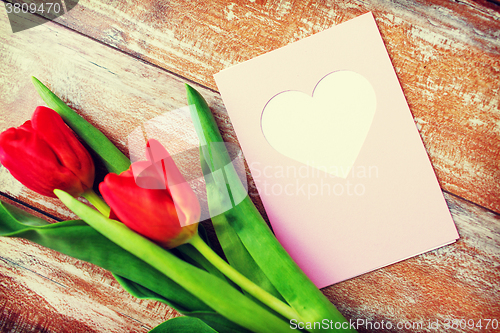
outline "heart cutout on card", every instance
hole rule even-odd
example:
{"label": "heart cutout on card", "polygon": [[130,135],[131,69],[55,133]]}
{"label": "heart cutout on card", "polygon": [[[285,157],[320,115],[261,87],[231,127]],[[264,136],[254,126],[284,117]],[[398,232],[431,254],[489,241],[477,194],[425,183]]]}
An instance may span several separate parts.
{"label": "heart cutout on card", "polygon": [[372,123],[376,108],[376,96],[373,87],[365,77],[352,71],[338,71],[329,74],[319,81],[314,90],[312,96],[298,91],[285,91],[275,95],[266,105],[261,116],[261,125],[264,136],[270,145],[280,153],[297,161],[342,178],[346,178],[350,171],[362,147]]}

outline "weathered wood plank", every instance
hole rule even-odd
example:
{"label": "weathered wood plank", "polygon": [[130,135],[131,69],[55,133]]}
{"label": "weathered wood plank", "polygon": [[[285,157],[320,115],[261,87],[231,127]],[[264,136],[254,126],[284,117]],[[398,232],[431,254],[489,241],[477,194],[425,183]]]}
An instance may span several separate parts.
{"label": "weathered wood plank", "polygon": [[0,237],[0,307],[2,311],[0,317],[0,331],[7,332],[146,332],[166,320],[179,315],[175,310],[160,302],[137,299],[124,291],[109,272],[96,266],[72,258],[25,240]]}
{"label": "weathered wood plank", "polygon": [[[127,135],[145,121],[163,113],[186,105],[184,87],[184,82],[138,60],[53,24],[46,24],[27,31],[11,35],[3,34],[0,52],[3,60],[1,66],[1,81],[5,89],[0,90],[1,120],[0,126],[2,131],[11,126],[18,126],[30,117],[36,106],[45,104],[33,88],[30,77],[33,75],[48,83],[63,98],[69,97],[71,106],[98,127],[120,147],[124,152],[128,154]],[[7,170],[2,167],[0,190],[13,198],[18,199],[60,218],[75,218],[57,200],[40,196],[24,187],[9,175]],[[9,29],[5,13],[1,12],[1,28],[5,31]]]}
{"label": "weathered wood plank", "polygon": [[[77,111],[108,134],[121,149],[127,151],[127,135],[146,120],[168,111],[185,106],[184,80],[52,23],[13,35],[9,34],[6,16],[0,16],[0,57],[0,81],[5,89],[0,90],[1,129],[22,123],[41,102],[28,79],[32,75],[37,76],[71,104]],[[453,318],[484,319],[500,313],[498,306],[500,241],[499,216],[451,195],[446,195],[449,205],[462,237],[458,243],[325,289],[325,293],[351,319],[388,320],[395,323],[405,320],[414,321]],[[158,310],[158,314],[144,311],[133,305],[132,310],[112,307],[114,314],[103,311],[90,315],[87,308],[72,304],[61,309],[60,305],[67,301],[59,295],[70,295],[69,299],[73,301],[75,296],[62,287],[46,286],[49,278],[65,286],[75,279],[75,294],[83,299],[97,301],[96,309],[109,302],[108,298],[130,297],[118,290],[117,286],[111,283],[106,272],[94,273],[100,270],[66,257],[61,265],[61,256],[24,242],[8,240],[8,245],[1,248],[0,254],[11,253],[12,262],[2,260],[0,264],[2,313],[0,324],[19,332],[31,329],[41,332],[48,326],[55,331],[69,320],[76,331],[108,331],[109,319],[119,318],[119,325],[137,325],[116,313],[121,312],[150,326],[168,317],[168,309]],[[3,174],[0,178],[0,191],[60,218],[71,218],[71,214],[55,201],[44,199],[21,187],[11,178]],[[217,118],[226,140],[237,142],[218,93],[197,86],[207,98]],[[37,316],[40,303],[47,310],[46,314],[55,322],[50,323]],[[31,271],[11,263],[25,264]],[[91,298],[98,290],[100,299]],[[117,289],[108,290],[106,282]],[[452,161],[459,166],[464,160]],[[160,307],[155,302],[150,307]],[[51,293],[44,294],[48,287]],[[422,132],[427,124],[423,123]]]}
{"label": "weathered wood plank", "polygon": [[[462,238],[457,243],[324,289],[322,290],[350,320],[359,324],[359,332],[373,332],[380,331],[369,326],[384,322],[394,326],[393,332],[437,332],[428,324],[438,322],[444,326],[447,320],[460,319],[474,320],[477,324],[479,319],[500,319],[500,287],[500,216],[452,195],[444,194]],[[63,255],[23,240],[0,238],[0,300],[3,310],[0,319],[1,331],[23,332],[29,330],[33,332],[61,331],[84,332],[143,332],[162,321],[179,314],[160,303],[137,300],[125,293],[106,271],[92,265]],[[495,332],[495,329],[473,328],[457,329],[456,332]],[[408,329],[396,327],[404,324],[417,326]]]}
{"label": "weathered wood plank", "polygon": [[[500,216],[455,196],[445,193],[445,197],[461,237],[457,243],[427,253],[324,289],[325,293],[341,311],[355,320],[360,319],[375,322],[389,322],[396,328],[399,323],[423,324],[423,328],[417,327],[389,330],[396,332],[450,332],[455,330],[446,330],[444,326],[446,320],[460,319],[473,320],[476,324],[481,319],[500,319],[500,237]],[[490,325],[489,329],[477,327],[459,327],[455,332],[497,332]],[[437,321],[441,324],[440,329],[434,329],[428,325]],[[371,329],[363,331],[373,332],[381,330]]]}
{"label": "weathered wood plank", "polygon": [[[44,82],[73,108],[107,135],[124,153],[128,154],[128,136],[147,121],[165,113],[187,106],[184,84],[188,81],[147,64],[141,61],[52,23],[48,23],[28,31],[0,37],[2,44],[0,55],[3,60],[0,66],[0,82],[5,82],[8,88],[0,91],[0,132],[12,126],[18,126],[31,117],[36,106],[44,104],[31,84],[31,76],[35,76]],[[0,191],[14,199],[28,204],[60,219],[71,219],[76,217],[57,200],[41,196],[28,189],[15,180],[4,167],[0,167]],[[236,143],[236,138],[220,97],[217,93],[204,88],[204,95],[215,113],[226,141]],[[169,149],[181,148],[193,144],[187,130],[178,124],[171,128],[172,136],[160,139],[170,140]],[[0,29],[9,29],[5,14],[0,20]],[[199,168],[198,160],[191,163]],[[253,196],[258,197],[255,190]],[[16,77],[15,82],[11,78]]]}
{"label": "weathered wood plank", "polygon": [[[448,49],[455,48],[454,42],[460,42],[494,54],[500,54],[499,30],[500,6],[494,11],[470,1],[431,0],[409,4],[405,1],[387,1],[383,0],[367,1],[324,1],[316,3],[307,1],[234,1],[230,3],[219,1],[208,3],[201,1],[186,3],[182,1],[159,1],[151,2],[129,1],[108,1],[83,0],[70,12],[56,20],[62,24],[157,65],[216,89],[212,75],[225,67],[254,57],[320,31],[369,11],[373,11],[379,23],[380,29],[389,43],[403,29],[407,31],[405,48],[417,51],[428,51],[435,46],[450,44]],[[391,56],[406,58],[405,53],[398,55],[404,49],[397,49]],[[426,58],[416,54],[412,62],[418,62]],[[437,56],[447,53],[436,49]]]}
{"label": "weathered wood plank", "polygon": [[172,1],[164,2],[83,0],[68,14],[60,18],[58,22],[130,54],[207,86],[216,90],[212,75],[226,67],[249,59],[320,31],[369,11],[373,11],[392,60],[440,182],[444,189],[500,213],[500,169],[498,161],[500,146],[500,95],[498,83],[500,79],[500,7],[490,3],[489,8],[473,1],[433,0],[418,2],[376,0],[372,1],[242,1],[227,2],[223,1]]}
{"label": "weathered wood plank", "polygon": [[[500,196],[500,168],[498,164],[498,155],[500,142],[498,126],[500,121],[498,85],[494,86],[500,77],[499,60],[486,62],[481,61],[486,55],[476,48],[468,56],[448,54],[461,48],[468,50],[465,44],[458,44],[432,32],[410,24],[397,17],[386,14],[379,16],[379,24],[384,34],[384,27],[392,27],[386,42],[397,68],[398,59],[412,63],[408,70],[398,70],[403,85],[416,83],[416,87],[405,89],[417,123],[438,176],[444,189],[495,210]],[[20,72],[27,74],[22,84],[10,82],[10,89],[5,89],[3,98],[12,108],[14,97],[5,95],[14,95],[22,89],[27,98],[15,103],[20,108],[24,106],[25,113],[21,116],[18,111],[4,117],[5,124],[3,128],[17,124],[28,118],[31,111],[40,101],[26,105],[30,99],[37,98],[27,77],[42,70],[39,62],[43,54],[50,58],[56,51],[63,56],[71,57],[71,52],[81,52],[79,58],[62,62],[67,68],[45,73],[47,80],[61,95],[67,91],[68,100],[76,106],[85,99],[89,110],[95,108],[101,119],[110,120],[114,117],[107,114],[130,105],[129,101],[119,101],[113,105],[108,102],[109,110],[95,103],[105,103],[98,98],[81,96],[79,87],[71,88],[88,80],[95,80],[87,87],[92,89],[91,94],[99,95],[99,87],[104,86],[110,87],[117,78],[105,69],[118,67],[107,60],[112,52],[106,51],[107,58],[102,56],[88,70],[93,73],[90,78],[74,78],[78,83],[68,81],[71,66],[78,66],[85,57],[92,58],[93,54],[86,55],[75,45],[71,51],[71,46],[65,47],[61,45],[52,52],[48,46],[58,42],[52,39],[45,42],[36,39],[33,29],[18,35],[10,35],[11,41],[5,44],[7,58],[3,68],[5,75],[14,75]],[[169,80],[161,92],[166,95],[153,94],[159,89],[153,77],[140,83],[149,87],[148,91],[136,91],[137,95],[142,93],[158,102],[149,104],[146,108],[158,110],[159,103],[164,103],[164,109],[181,107],[179,97],[183,98],[182,88],[174,87]],[[462,85],[458,83],[452,86],[445,81],[466,78],[471,67],[466,62],[472,58],[477,58],[477,66],[484,66],[473,70],[485,78],[478,77],[469,84],[469,90],[478,86],[473,82],[484,82],[475,97],[469,92],[457,100],[455,94],[449,94],[447,90]],[[113,136],[123,140],[123,130],[132,128],[121,123],[113,129]],[[219,98],[212,105],[225,121],[229,122]],[[435,99],[428,92],[434,89],[436,80],[440,82],[440,98]],[[446,66],[449,70],[445,77],[440,77],[443,57],[450,58]],[[419,46],[397,48],[406,44],[409,33]],[[88,9],[85,15],[90,15],[87,28],[93,25],[92,10]],[[439,50],[428,47],[432,41],[439,41]],[[177,103],[166,103],[162,96],[177,99]],[[54,78],[61,72],[67,72],[65,80]],[[134,83],[130,75],[125,86],[130,88]],[[108,98],[117,94],[109,89],[105,92]],[[450,68],[452,61],[459,61],[457,68]],[[25,43],[9,48],[8,43]],[[426,85],[421,82],[421,76],[428,78]],[[466,108],[463,104],[464,98],[470,103]],[[487,26],[492,31],[492,18]],[[119,122],[127,117],[114,118]],[[116,8],[126,10],[126,5]],[[6,25],[5,38],[9,35]],[[81,6],[77,6],[69,15],[73,13]],[[420,109],[428,110],[420,115]],[[416,17],[423,18],[425,12]],[[421,13],[426,7],[419,7]],[[417,62],[425,58],[426,62]],[[29,34],[28,40],[22,41]],[[123,141],[120,146],[125,149]],[[141,71],[135,68],[134,73]],[[83,1],[81,7],[86,8]],[[192,71],[186,71],[186,76]],[[14,115],[20,115],[16,120]]]}
{"label": "weathered wood plank", "polygon": [[[91,264],[65,255],[23,239],[0,237],[0,308],[2,309],[0,317],[0,332],[9,332],[146,332],[166,320],[179,316],[178,312],[167,305],[156,301],[140,300],[132,296],[121,287],[110,272]],[[3,201],[13,205],[52,223],[58,221],[2,196]]]}

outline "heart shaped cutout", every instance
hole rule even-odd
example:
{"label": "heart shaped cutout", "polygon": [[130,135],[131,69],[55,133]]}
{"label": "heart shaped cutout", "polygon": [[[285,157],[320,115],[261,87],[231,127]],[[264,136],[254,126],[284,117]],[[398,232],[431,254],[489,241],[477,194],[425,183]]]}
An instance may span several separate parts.
{"label": "heart shaped cutout", "polygon": [[261,125],[264,136],[271,146],[280,153],[299,162],[329,173],[337,177],[346,178],[350,171],[362,147],[372,123],[376,108],[376,94],[371,84],[363,75],[350,71],[338,71],[329,74],[319,81],[314,90],[312,97],[299,91],[287,91],[277,94],[266,105],[261,116]]}

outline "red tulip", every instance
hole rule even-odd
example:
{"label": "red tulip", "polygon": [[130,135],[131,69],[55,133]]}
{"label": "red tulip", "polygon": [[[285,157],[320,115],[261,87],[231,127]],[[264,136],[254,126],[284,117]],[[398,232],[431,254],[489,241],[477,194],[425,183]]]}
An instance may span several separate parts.
{"label": "red tulip", "polygon": [[91,156],[64,122],[58,113],[46,107],[38,106],[33,114],[32,119],[27,121],[21,126],[17,128],[11,128],[0,134],[0,161],[10,172],[14,177],[27,187],[45,196],[56,197],[53,192],[54,189],[61,189],[76,197],[92,187],[94,179],[94,166]]}
{"label": "red tulip", "polygon": [[129,169],[119,175],[109,173],[100,185],[100,192],[116,217],[131,229],[140,234],[167,248],[173,248],[186,242],[196,233],[201,212],[199,203],[196,196],[189,185],[184,179],[169,154],[157,140],[149,140],[147,149],[148,161],[134,162]]}

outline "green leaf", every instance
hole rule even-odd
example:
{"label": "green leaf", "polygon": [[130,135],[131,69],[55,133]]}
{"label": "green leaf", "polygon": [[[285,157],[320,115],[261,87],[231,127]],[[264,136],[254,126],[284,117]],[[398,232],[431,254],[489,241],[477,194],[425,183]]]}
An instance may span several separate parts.
{"label": "green leaf", "polygon": [[0,235],[6,233],[14,232],[26,228],[26,226],[38,226],[49,225],[49,223],[42,219],[34,216],[14,206],[0,201]]}
{"label": "green leaf", "polygon": [[[130,288],[136,284],[142,287],[142,298],[156,299],[170,305],[181,312],[198,311],[212,311],[209,307],[195,296],[149,265],[110,241],[84,222],[80,220],[67,221],[51,224],[22,211],[13,206],[0,201],[0,235],[4,236],[25,238],[46,247],[84,261],[90,262],[108,270],[128,281]],[[128,290],[127,285],[123,287]]]}
{"label": "green leaf", "polygon": [[35,77],[32,77],[32,81],[38,93],[48,106],[60,114],[63,119],[80,137],[87,145],[99,155],[109,172],[117,173],[118,174],[128,169],[130,165],[130,160],[100,131],[85,120],[68,106],[57,96]]}
{"label": "green leaf", "polygon": [[[190,244],[184,244],[172,250],[179,253],[179,254],[185,261],[190,263],[200,268],[204,269],[211,274],[220,278],[232,284],[232,282],[226,278],[227,277],[223,274]],[[210,242],[208,238],[207,232],[202,223],[199,223],[198,228],[198,233],[203,240],[210,246]]]}
{"label": "green leaf", "polygon": [[187,97],[190,108],[191,116],[200,141],[200,162],[206,182],[208,204],[216,234],[226,257],[231,265],[242,274],[265,290],[279,299],[284,299],[266,276],[245,247],[236,233],[222,213],[228,207],[234,206],[234,196],[246,198],[247,194],[236,172],[232,167],[231,159],[228,154],[214,119],[204,98],[192,87],[186,84]]}
{"label": "green leaf", "polygon": [[161,272],[185,289],[195,295],[202,301],[223,316],[241,326],[253,331],[265,333],[289,332],[290,328],[288,323],[263,308],[236,290],[231,285],[199,268],[189,264],[145,238],[134,232],[121,223],[108,218],[79,201],[64,191],[56,190],[54,192],[63,203],[95,229],[116,244],[136,256]]}
{"label": "green leaf", "polygon": [[113,275],[117,282],[119,282],[122,287],[128,292],[135,297],[141,299],[145,299],[154,300],[165,303],[183,313],[190,312],[180,304],[176,304],[176,303],[172,301],[167,299],[161,295],[133,281],[114,273]]}
{"label": "green leaf", "polygon": [[216,332],[221,333],[233,333],[238,332],[251,333],[250,331],[244,330],[233,324],[227,325],[227,320],[221,321],[222,316],[216,314],[204,312],[195,312],[189,313],[189,317],[177,317],[166,321],[148,332],[159,333],[163,332],[172,333],[180,332],[183,333],[212,333]]}
{"label": "green leaf", "polygon": [[206,324],[201,320],[197,318],[189,317],[178,317],[169,320],[161,324],[148,332],[153,333],[184,333],[188,332],[205,333],[218,333],[216,331]]}
{"label": "green leaf", "polygon": [[188,292],[170,279],[140,259],[119,247],[81,220],[68,221],[50,224],[45,221],[6,203],[0,201],[0,235],[4,236],[25,238],[41,245],[84,261],[90,262],[113,272],[116,279],[126,291],[138,298],[156,300],[167,304],[186,315],[192,315],[200,318],[216,329],[221,333],[246,332],[248,331],[228,320],[214,311],[194,295]]}
{"label": "green leaf", "polygon": [[216,276],[222,280],[228,282],[227,278],[202,255],[195,249],[189,244],[183,244],[175,249],[180,252],[184,260],[200,268],[202,268],[214,276]]}
{"label": "green leaf", "polygon": [[211,327],[215,329],[218,333],[234,333],[239,332],[246,333],[250,333],[251,331],[242,328],[236,324],[227,320],[222,316],[216,313],[210,312],[195,311],[195,312],[184,313],[191,317],[195,317],[201,319]]}
{"label": "green leaf", "polygon": [[[332,320],[336,322],[346,322],[346,320],[331,303],[300,269],[277,240],[248,196],[238,204],[229,210],[220,209],[217,205],[226,204],[221,199],[227,187],[226,183],[231,184],[231,189],[238,189],[233,192],[229,192],[229,196],[240,195],[239,188],[231,183],[237,181],[231,169],[227,171],[225,179],[212,175],[227,164],[229,157],[219,144],[217,149],[212,149],[212,144],[222,141],[217,125],[206,102],[200,94],[190,86],[186,85],[188,100],[191,110],[191,114],[201,144],[203,148],[201,156],[202,168],[209,169],[204,171],[207,187],[209,208],[222,211],[220,215],[213,217],[214,226],[218,224],[224,226],[225,230],[232,228],[245,248],[272,284],[289,304],[300,314],[302,320],[308,322],[320,322],[324,319]],[[237,242],[232,236],[233,244]],[[353,331],[348,329],[343,331]]]}

